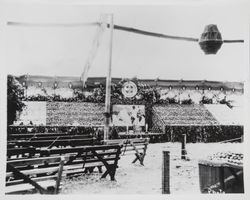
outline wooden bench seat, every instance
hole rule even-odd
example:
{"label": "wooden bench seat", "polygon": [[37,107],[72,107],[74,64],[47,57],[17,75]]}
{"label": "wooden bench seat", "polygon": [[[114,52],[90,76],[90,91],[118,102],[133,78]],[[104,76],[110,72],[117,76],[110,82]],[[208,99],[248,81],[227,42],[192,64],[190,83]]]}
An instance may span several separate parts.
{"label": "wooden bench seat", "polygon": [[8,141],[7,148],[24,147],[38,147],[36,148],[44,147],[51,148],[55,146],[73,146],[71,147],[78,146],[93,145],[95,144],[97,140],[95,138],[87,139],[61,139],[47,140],[46,138],[43,140],[38,140],[26,141],[20,140]]}
{"label": "wooden bench seat", "polygon": [[31,141],[46,140],[61,140],[72,139],[70,140],[77,139],[94,139],[96,138],[92,137],[81,135],[69,135],[65,136],[55,136],[39,137],[35,136],[30,138],[26,138],[20,139],[9,140],[9,142],[24,141]]}
{"label": "wooden bench seat", "polygon": [[54,157],[32,158],[27,159],[13,160],[7,161],[6,184],[6,189],[5,193],[7,194],[18,193],[23,192],[29,190],[37,190],[40,194],[54,193],[54,194],[58,193],[63,170],[63,166],[66,158],[59,156]]}
{"label": "wooden bench seat", "polygon": [[101,167],[104,166],[107,170],[102,174],[102,178],[105,178],[109,174],[111,180],[115,180],[115,174],[117,166],[118,161],[120,157],[122,145],[118,144],[114,145],[107,145],[89,146],[69,148],[46,149],[40,151],[40,156],[49,156],[62,155],[67,156],[68,160],[65,164],[64,171],[67,175],[71,175],[79,173],[93,172],[94,168],[98,168],[99,172],[102,173]]}
{"label": "wooden bench seat", "polygon": [[19,148],[11,148],[7,149],[7,158],[10,159],[17,159],[21,157],[22,158],[30,158],[35,156],[35,154],[39,153],[39,150],[34,147],[23,147]]}
{"label": "wooden bench seat", "polygon": [[35,138],[55,138],[60,137],[62,139],[75,138],[79,137],[84,138],[92,138],[93,136],[89,134],[78,134],[60,133],[27,133],[25,134],[9,134],[7,138],[9,140],[29,140]]}
{"label": "wooden bench seat", "polygon": [[[115,180],[115,176],[116,170],[120,157],[122,145],[100,145],[96,146],[91,146],[68,148],[46,149],[40,151],[40,155],[45,157],[23,159],[11,160],[7,161],[6,184],[6,194],[15,194],[33,190],[37,190],[40,194],[55,194],[59,192],[61,179],[62,177],[79,175],[79,173],[91,173],[97,167],[102,174],[100,178],[105,178],[108,174],[111,180]],[[106,169],[103,174],[101,168],[103,165]]]}
{"label": "wooden bench seat", "polygon": [[143,164],[144,166],[144,159],[146,155],[147,145],[148,147],[149,142],[149,138],[135,138],[131,139],[118,139],[108,140],[103,143],[108,145],[115,144],[122,144],[123,146],[122,151],[121,149],[122,155],[124,155],[129,152],[133,152],[134,153],[136,157],[132,162],[133,163],[134,163],[138,160],[142,166]]}

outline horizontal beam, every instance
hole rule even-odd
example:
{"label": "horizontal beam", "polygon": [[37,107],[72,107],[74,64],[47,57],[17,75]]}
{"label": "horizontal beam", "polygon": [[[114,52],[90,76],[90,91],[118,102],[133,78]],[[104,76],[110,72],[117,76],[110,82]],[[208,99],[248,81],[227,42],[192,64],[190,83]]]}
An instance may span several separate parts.
{"label": "horizontal beam", "polygon": [[223,43],[244,43],[244,40],[223,40]]}
{"label": "horizontal beam", "polygon": [[39,23],[23,22],[16,22],[11,21],[7,22],[8,27],[9,26],[13,26],[28,27],[75,27],[92,26],[97,26],[101,24],[97,22],[83,23]]}
{"label": "horizontal beam", "polygon": [[[18,22],[10,21],[6,23],[8,24],[6,25],[11,26],[30,27],[74,27],[93,26],[97,26],[101,24],[99,22],[85,23],[40,23],[22,22]],[[117,25],[114,25],[114,29],[122,31],[131,32],[138,34],[140,34],[150,36],[163,38],[170,39],[180,40],[197,42],[200,40],[196,38],[187,37],[173,36],[159,33],[151,32],[134,28],[130,27],[121,26]],[[108,29],[110,25],[111,24],[107,24]]]}

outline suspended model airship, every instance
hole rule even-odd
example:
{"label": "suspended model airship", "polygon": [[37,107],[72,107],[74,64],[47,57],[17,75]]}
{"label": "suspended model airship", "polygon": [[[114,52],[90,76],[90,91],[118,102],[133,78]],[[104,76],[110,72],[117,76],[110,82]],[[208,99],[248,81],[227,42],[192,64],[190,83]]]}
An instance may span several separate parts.
{"label": "suspended model airship", "polygon": [[211,24],[206,26],[202,34],[201,35],[200,39],[196,38],[186,37],[173,36],[152,32],[150,32],[133,28],[126,27],[122,26],[114,25],[114,29],[137,33],[137,34],[141,34],[151,36],[164,38],[169,39],[182,40],[189,41],[198,42],[200,47],[206,55],[207,54],[216,54],[221,47],[223,43],[242,43],[245,41],[243,40],[223,40],[221,34],[218,29],[217,25],[213,24]]}
{"label": "suspended model airship", "polygon": [[221,47],[223,43],[235,43],[244,42],[244,40],[223,40],[221,34],[218,29],[216,25],[212,24],[206,26],[204,32],[203,32],[199,41],[199,44],[201,48],[204,52],[206,54],[216,54],[217,52]]}
{"label": "suspended model airship", "polygon": [[[196,38],[187,37],[173,36],[160,33],[145,31],[146,30],[137,29],[132,27],[128,27],[117,25],[112,25],[113,29],[122,31],[131,32],[144,35],[169,39],[180,40],[198,42],[200,47],[206,55],[207,54],[216,54],[221,47],[223,43],[242,43],[245,41],[243,40],[223,40],[220,32],[218,29],[217,25],[213,24],[211,24],[206,26],[202,34],[201,35],[200,39]],[[69,23],[71,24],[46,23],[42,24],[40,23],[16,22],[8,22],[7,25],[14,26],[32,26],[47,27],[45,26],[51,27],[55,26],[56,27],[60,26],[67,27],[72,27],[81,26],[92,25],[99,26],[102,24],[98,22],[90,23]],[[110,24],[107,24],[107,27],[110,28]]]}

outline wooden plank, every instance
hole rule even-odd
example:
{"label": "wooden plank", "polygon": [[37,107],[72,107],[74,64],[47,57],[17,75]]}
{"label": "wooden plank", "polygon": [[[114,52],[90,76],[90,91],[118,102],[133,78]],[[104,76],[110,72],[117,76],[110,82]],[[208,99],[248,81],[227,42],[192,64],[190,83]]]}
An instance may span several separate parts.
{"label": "wooden plank", "polygon": [[[40,153],[41,157],[43,155],[51,156],[52,155],[70,155],[68,156],[73,155],[71,156],[78,154],[80,152],[87,152],[81,149],[83,148],[68,148],[70,149],[64,148],[59,148],[57,149],[41,150]],[[106,151],[99,152],[99,154],[103,156],[108,155],[112,155],[116,153],[114,151],[110,151],[106,150]],[[88,154],[90,156],[92,155],[90,151]]]}
{"label": "wooden plank", "polygon": [[[31,185],[27,183],[25,185],[25,183],[23,184],[16,185],[5,187],[5,194],[21,194],[26,192],[27,191],[35,190],[33,189],[35,188]],[[55,181],[50,179],[51,180],[40,181],[39,184],[42,187],[46,190],[48,187],[53,186],[54,186]],[[46,191],[45,193],[47,193]]]}
{"label": "wooden plank", "polygon": [[[31,178],[32,180],[37,182],[49,180],[54,179],[56,180],[57,179],[57,175],[52,175],[50,176],[45,176],[41,177]],[[6,181],[5,185],[8,186],[17,185],[21,184],[26,183],[23,179],[20,179],[16,180]]]}
{"label": "wooden plank", "polygon": [[[81,164],[86,163],[84,164],[89,163],[94,163],[99,162],[99,159],[97,158],[87,158],[85,161],[84,158],[79,158],[81,159],[76,159],[74,160],[70,163],[66,163],[65,166],[68,165]],[[116,160],[114,159],[116,158],[114,155],[113,157],[109,157],[103,158],[103,160],[108,161]]]}
{"label": "wooden plank", "polygon": [[[29,147],[47,147],[51,145],[54,141],[55,140],[33,140],[31,141],[9,141],[8,144],[16,146]],[[54,146],[74,146],[72,145],[77,146],[94,144],[95,139],[59,139],[61,140],[57,140],[54,144]]]}
{"label": "wooden plank", "polygon": [[88,137],[92,135],[90,134],[79,134],[69,133],[65,132],[67,133],[33,133],[17,134],[12,134],[8,135],[8,138],[30,138],[35,136],[36,137],[52,137],[63,136],[61,137],[66,136],[83,136]]}
{"label": "wooden plank", "polygon": [[[135,150],[133,146],[127,146],[126,151],[126,152],[129,151],[135,151]],[[145,147],[144,146],[142,147],[137,147],[135,148],[139,151],[140,150],[144,150]],[[122,150],[123,152],[123,149]]]}
{"label": "wooden plank", "polygon": [[[21,172],[25,175],[34,175],[51,173],[59,171],[58,170],[58,166],[55,167],[41,168],[32,169],[28,170],[22,170]],[[14,173],[12,172],[7,172],[6,174],[6,178],[13,177],[14,175]]]}
{"label": "wooden plank", "polygon": [[[8,141],[8,144],[23,145],[29,145],[43,143],[49,144],[53,142],[54,140],[55,139],[50,140],[50,139],[45,138],[43,139],[35,140],[35,139],[31,141],[17,140],[12,140]],[[78,139],[73,139],[75,138],[71,139],[70,138],[68,139],[59,139],[58,142],[67,142],[76,141],[80,141],[84,142],[85,141],[87,142],[95,140],[94,138],[90,138]]]}
{"label": "wooden plank", "polygon": [[65,158],[63,157],[61,157],[61,161],[60,162],[57,176],[56,183],[55,187],[54,194],[58,194],[61,180],[62,176],[63,168],[65,160]]}
{"label": "wooden plank", "polygon": [[16,176],[20,178],[24,179],[24,181],[29,183],[35,187],[41,194],[44,194],[46,191],[43,187],[36,182],[34,181],[26,175],[13,167],[13,166],[7,163],[8,168],[12,171],[13,176]]}
{"label": "wooden plank", "polygon": [[35,147],[23,147],[21,148],[13,148],[7,149],[7,155],[8,157],[15,156],[23,155],[28,154],[28,156],[30,156],[36,154],[38,152]]}
{"label": "wooden plank", "polygon": [[[49,193],[47,192],[51,193],[52,191],[47,191],[46,188],[41,186],[40,183],[41,181],[45,181],[49,180],[54,179],[53,192],[56,194],[58,193],[64,164],[65,160],[64,157],[60,157],[56,156],[58,157],[37,158],[29,159],[24,159],[16,161],[16,160],[7,162],[7,168],[8,172],[6,174],[6,186],[21,185],[28,183],[30,184],[42,194]],[[34,169],[21,170],[17,167],[28,165],[29,165],[35,167]],[[49,167],[51,166],[47,167],[46,166],[50,161],[54,166],[57,161],[59,163],[55,165],[57,166]],[[58,175],[54,175],[55,172]],[[39,164],[41,168],[37,168],[39,167]],[[23,188],[23,185],[22,187],[19,188]],[[34,176],[36,177],[31,177]]]}
{"label": "wooden plank", "polygon": [[45,160],[47,162],[58,162],[62,159],[60,157],[56,156],[52,157],[45,157],[35,158],[31,158],[19,160],[13,160],[7,161],[7,164],[10,164],[16,167],[21,166],[31,165],[35,165],[44,164]]}

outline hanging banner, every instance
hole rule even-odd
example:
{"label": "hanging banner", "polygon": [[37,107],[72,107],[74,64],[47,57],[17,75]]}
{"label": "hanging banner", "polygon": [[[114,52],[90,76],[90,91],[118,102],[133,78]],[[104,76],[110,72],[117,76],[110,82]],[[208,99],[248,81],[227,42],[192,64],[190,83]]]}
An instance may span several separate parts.
{"label": "hanging banner", "polygon": [[145,106],[143,105],[113,105],[113,108],[112,121],[115,126],[145,126]]}

